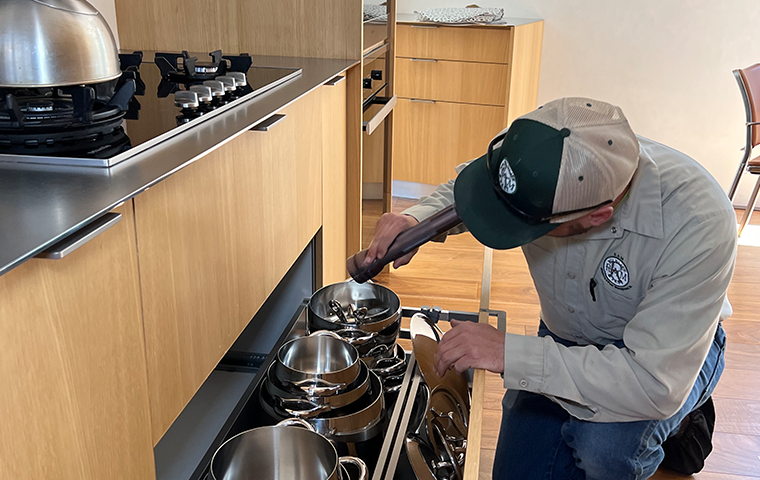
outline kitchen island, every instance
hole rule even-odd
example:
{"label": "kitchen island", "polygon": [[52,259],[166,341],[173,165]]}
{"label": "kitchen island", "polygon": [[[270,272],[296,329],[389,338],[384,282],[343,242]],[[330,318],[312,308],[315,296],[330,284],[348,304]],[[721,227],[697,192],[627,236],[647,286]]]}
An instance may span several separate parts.
{"label": "kitchen island", "polygon": [[302,75],[217,117],[205,122],[122,163],[107,169],[87,167],[65,167],[46,165],[0,163],[0,276],[128,200],[237,137],[282,109],[359,62],[351,60],[264,56],[255,56],[255,66],[294,67],[303,69]]}

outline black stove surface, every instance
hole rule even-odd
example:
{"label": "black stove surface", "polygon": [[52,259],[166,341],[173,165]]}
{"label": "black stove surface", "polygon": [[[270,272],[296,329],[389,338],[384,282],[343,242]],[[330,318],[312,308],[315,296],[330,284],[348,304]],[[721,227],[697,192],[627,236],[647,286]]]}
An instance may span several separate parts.
{"label": "black stove surface", "polygon": [[91,86],[39,89],[0,90],[0,161],[19,161],[72,165],[111,166],[187,129],[285,82],[300,75],[300,69],[252,66],[252,57],[246,54],[230,56],[216,50],[204,58],[183,52],[146,54],[135,52],[120,55],[123,76],[117,81]]}

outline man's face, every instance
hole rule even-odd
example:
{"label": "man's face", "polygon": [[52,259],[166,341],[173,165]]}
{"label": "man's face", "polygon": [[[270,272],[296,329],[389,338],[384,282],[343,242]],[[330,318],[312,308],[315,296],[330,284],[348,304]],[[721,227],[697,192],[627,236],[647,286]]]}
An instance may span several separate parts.
{"label": "man's face", "polygon": [[592,228],[592,226],[583,221],[587,217],[583,217],[578,219],[560,224],[561,225],[547,234],[548,236],[557,237],[567,237],[581,234],[586,232]]}

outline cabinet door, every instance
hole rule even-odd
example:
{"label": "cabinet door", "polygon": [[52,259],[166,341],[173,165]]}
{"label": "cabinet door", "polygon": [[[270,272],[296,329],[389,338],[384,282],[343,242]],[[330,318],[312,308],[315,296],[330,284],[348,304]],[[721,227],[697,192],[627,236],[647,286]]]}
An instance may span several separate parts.
{"label": "cabinet door", "polygon": [[139,292],[137,258],[132,203],[128,202],[114,211],[123,215],[121,221],[61,260],[33,259],[0,277],[0,376],[4,384],[0,391],[0,470],[6,478],[37,478],[49,480],[151,479],[155,477],[152,448]]}
{"label": "cabinet door", "polygon": [[456,176],[455,167],[461,163],[474,159],[484,154],[492,138],[504,127],[504,107],[474,105],[399,99],[394,111],[396,124],[394,140],[394,180],[398,180],[435,185],[446,182]]}
{"label": "cabinet door", "polygon": [[396,58],[397,94],[402,97],[488,105],[505,106],[507,91],[508,66],[503,64],[495,64],[443,61],[424,59]]}
{"label": "cabinet door", "polygon": [[344,281],[347,277],[346,266],[346,204],[347,190],[346,163],[347,159],[346,144],[346,80],[334,85],[326,85],[322,87],[323,105],[323,174],[322,279],[323,285]]}
{"label": "cabinet door", "polygon": [[266,132],[253,131],[245,133],[135,198],[136,217],[143,298],[153,443],[158,441],[239,335],[320,227],[322,210],[322,142],[320,97],[317,90],[282,110],[286,118]]}

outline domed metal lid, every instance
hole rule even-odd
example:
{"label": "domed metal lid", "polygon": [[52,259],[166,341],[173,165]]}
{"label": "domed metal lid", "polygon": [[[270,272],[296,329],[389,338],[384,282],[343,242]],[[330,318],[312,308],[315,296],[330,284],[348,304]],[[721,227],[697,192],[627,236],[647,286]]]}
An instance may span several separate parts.
{"label": "domed metal lid", "polygon": [[121,75],[115,38],[103,16],[90,4],[83,0],[3,0],[0,4],[0,87],[13,88],[25,87],[32,88],[92,84],[115,79]]}

